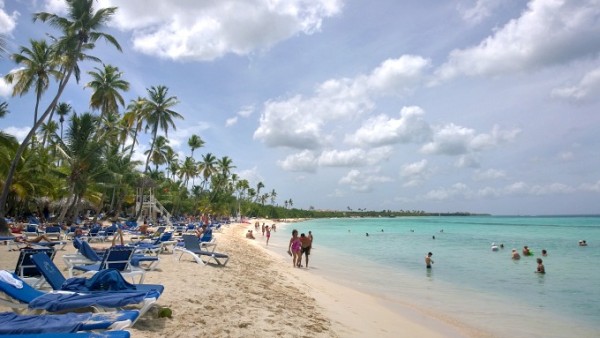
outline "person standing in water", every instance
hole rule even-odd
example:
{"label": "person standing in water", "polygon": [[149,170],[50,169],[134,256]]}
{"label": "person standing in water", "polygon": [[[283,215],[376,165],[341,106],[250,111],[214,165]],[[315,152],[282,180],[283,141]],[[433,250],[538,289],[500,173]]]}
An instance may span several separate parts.
{"label": "person standing in water", "polygon": [[266,244],[268,247],[270,236],[271,238],[271,230],[269,226],[267,226],[265,227],[266,237]]}
{"label": "person standing in water", "polygon": [[434,262],[431,258],[433,254],[431,253],[433,252],[429,252],[425,257],[426,268],[429,269],[431,269]]}
{"label": "person standing in water", "polygon": [[543,264],[543,260],[541,258],[537,258],[537,260],[536,260],[538,265],[537,266],[536,273],[545,274],[545,268]]}

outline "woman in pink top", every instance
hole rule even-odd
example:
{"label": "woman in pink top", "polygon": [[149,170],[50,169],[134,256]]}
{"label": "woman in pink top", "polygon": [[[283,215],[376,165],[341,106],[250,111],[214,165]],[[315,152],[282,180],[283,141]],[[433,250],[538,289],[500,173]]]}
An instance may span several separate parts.
{"label": "woman in pink top", "polygon": [[288,249],[288,254],[292,256],[293,258],[293,266],[298,268],[301,264],[301,247],[302,245],[299,237],[298,236],[298,232],[295,228],[292,233],[292,236],[289,242]]}

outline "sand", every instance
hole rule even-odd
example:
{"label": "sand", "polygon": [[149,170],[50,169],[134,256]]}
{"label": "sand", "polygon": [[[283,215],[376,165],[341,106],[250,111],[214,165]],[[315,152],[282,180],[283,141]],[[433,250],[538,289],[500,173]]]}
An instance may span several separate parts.
{"label": "sand", "polygon": [[[145,283],[164,284],[165,290],[156,305],[129,330],[133,337],[394,337],[459,337],[468,335],[456,328],[418,313],[393,311],[373,296],[330,282],[309,269],[294,268],[290,261],[265,249],[262,241],[247,240],[244,235],[251,227],[247,224],[232,224],[215,235],[218,244],[215,251],[226,253],[231,257],[226,266],[200,265],[184,254],[182,258],[169,252],[160,255],[161,262],[157,271],[150,271],[146,274]],[[0,247],[0,269],[13,270],[18,256],[18,252],[8,252],[5,247]],[[58,266],[64,267],[61,255],[75,251],[71,244],[64,251],[60,251],[54,259]],[[157,318],[160,306],[172,309],[172,318]]]}

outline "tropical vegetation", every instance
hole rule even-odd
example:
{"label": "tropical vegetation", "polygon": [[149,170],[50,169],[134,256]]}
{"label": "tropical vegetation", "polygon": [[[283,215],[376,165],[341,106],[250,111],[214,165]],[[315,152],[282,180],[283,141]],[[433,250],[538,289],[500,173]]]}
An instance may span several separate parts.
{"label": "tropical vegetation", "polygon": [[[3,78],[13,86],[13,97],[34,96],[31,113],[33,121],[31,130],[21,143],[12,135],[0,132],[0,232],[6,232],[5,216],[25,215],[35,213],[43,217],[53,215],[56,221],[73,221],[84,212],[104,213],[109,216],[134,216],[140,212],[134,209],[137,190],[153,187],[156,198],[174,215],[209,213],[222,216],[240,216],[283,217],[294,210],[292,199],[286,200],[283,206],[276,206],[276,192],[262,193],[265,184],[260,182],[254,187],[234,173],[234,160],[226,156],[219,157],[211,153],[200,154],[196,160],[194,152],[206,146],[200,135],[192,135],[188,141],[190,157],[180,158],[170,144],[168,134],[184,116],[176,110],[180,100],[164,85],[148,86],[145,97],[138,97],[126,103],[126,96],[130,86],[126,74],[120,71],[117,65],[105,64],[93,54],[97,41],[102,40],[120,52],[121,48],[116,38],[102,31],[118,9],[114,7],[95,9],[97,2],[92,0],[65,0],[68,6],[67,16],[43,12],[33,14],[33,20],[48,24],[61,34],[55,37],[48,34],[46,40],[30,40],[28,46],[20,47],[16,53],[8,54],[6,36],[0,36],[0,52],[15,62],[15,69]],[[83,71],[92,79],[81,86],[90,92],[89,103],[69,104],[60,100],[67,83],[73,78],[78,85]],[[134,160],[134,150],[142,133],[147,133],[150,139],[150,147],[145,153],[145,162]],[[0,119],[9,113],[8,103],[2,102],[0,106]],[[47,107],[40,107],[45,95],[52,95]]]}

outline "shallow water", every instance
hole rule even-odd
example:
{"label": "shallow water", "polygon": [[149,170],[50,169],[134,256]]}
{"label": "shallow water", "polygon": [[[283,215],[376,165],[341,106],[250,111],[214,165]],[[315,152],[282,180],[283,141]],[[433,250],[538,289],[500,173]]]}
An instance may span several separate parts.
{"label": "shallow water", "polygon": [[[600,337],[600,289],[598,285],[600,274],[600,217],[472,217],[413,217],[354,219],[330,219],[314,220],[283,226],[271,237],[271,249],[284,255],[292,227],[306,233],[311,229],[315,238],[310,267],[312,271],[332,280],[380,297],[389,306],[408,306],[447,322],[463,324],[479,332],[485,332],[502,337],[565,337],[569,336]],[[520,250],[527,244],[535,254],[515,262],[510,259],[511,248]],[[543,258],[547,273],[543,275],[533,273],[537,265],[535,261],[542,249],[548,250],[548,256]],[[428,271],[424,267],[424,256],[429,251],[433,252],[434,268]],[[490,249],[493,242],[504,245],[504,249],[495,252]],[[577,243],[582,238],[590,244],[586,247],[579,247]]]}

